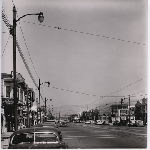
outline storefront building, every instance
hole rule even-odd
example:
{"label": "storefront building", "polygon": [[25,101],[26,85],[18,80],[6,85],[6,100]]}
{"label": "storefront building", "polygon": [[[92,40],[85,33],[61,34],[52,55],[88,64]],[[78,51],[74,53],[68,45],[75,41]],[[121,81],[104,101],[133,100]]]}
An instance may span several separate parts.
{"label": "storefront building", "polygon": [[[5,127],[8,132],[14,131],[14,111],[15,113],[14,107],[13,90],[13,78],[12,74],[2,73],[1,76],[1,108],[4,109],[4,113],[1,112],[1,120],[3,127]],[[20,73],[18,73],[16,74],[17,84],[17,102],[18,120],[18,129],[21,128],[22,125],[25,124],[25,117],[23,114],[23,110],[27,109],[25,108],[28,107],[30,111],[31,106],[32,107],[34,99],[33,93],[34,93],[32,89],[31,90],[25,82],[25,80]],[[29,95],[28,92],[29,90],[33,92],[31,92],[32,97],[30,99],[32,100],[29,100],[28,95]],[[28,105],[27,103],[28,101]]]}

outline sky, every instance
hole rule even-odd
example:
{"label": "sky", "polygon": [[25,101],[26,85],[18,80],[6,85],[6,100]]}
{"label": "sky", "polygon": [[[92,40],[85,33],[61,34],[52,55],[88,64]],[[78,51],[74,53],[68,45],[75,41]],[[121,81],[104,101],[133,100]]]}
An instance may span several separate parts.
{"label": "sky", "polygon": [[[44,105],[44,99],[47,98],[47,105],[50,107],[67,106],[74,105],[79,108],[80,105],[83,109],[92,108],[94,104],[98,106],[102,106],[108,104],[120,103],[122,97],[127,97],[131,94],[131,102],[135,102],[143,98],[147,98],[148,66],[148,1],[144,0],[87,0],[25,0],[27,1],[19,0],[2,0],[2,9],[11,25],[13,21],[13,6],[15,5],[17,12],[17,18],[18,18],[26,14],[33,14],[43,12],[44,18],[43,23],[39,23],[36,15],[27,16],[21,19],[17,23],[16,31],[17,35],[17,39],[24,58],[28,65],[37,85],[39,84],[39,77],[42,84],[41,87],[41,92],[43,99],[41,99],[41,105]],[[2,26],[1,67],[1,73],[10,73],[13,69],[13,40],[6,25],[3,20],[1,22]],[[36,97],[38,99],[38,91],[29,74],[17,49],[17,72],[21,73],[29,87],[34,89]],[[45,82],[50,81],[50,88]],[[129,103],[126,99],[125,103]]]}

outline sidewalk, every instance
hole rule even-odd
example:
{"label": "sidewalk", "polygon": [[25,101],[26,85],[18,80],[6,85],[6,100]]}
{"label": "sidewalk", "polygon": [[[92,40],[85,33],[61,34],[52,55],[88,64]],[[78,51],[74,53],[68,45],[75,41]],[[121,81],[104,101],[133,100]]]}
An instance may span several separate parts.
{"label": "sidewalk", "polygon": [[2,133],[1,136],[1,148],[4,149],[8,149],[9,139],[9,137],[12,136],[10,135],[14,133],[12,132],[4,132],[6,133]]}

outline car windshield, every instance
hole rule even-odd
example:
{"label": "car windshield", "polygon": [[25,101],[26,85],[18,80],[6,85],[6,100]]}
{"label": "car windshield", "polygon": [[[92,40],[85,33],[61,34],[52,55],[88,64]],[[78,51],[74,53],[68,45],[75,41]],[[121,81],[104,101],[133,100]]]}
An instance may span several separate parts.
{"label": "car windshield", "polygon": [[38,132],[32,133],[34,132],[30,133],[32,132],[29,132],[25,133],[15,134],[13,138],[12,139],[12,144],[22,144],[24,143],[29,144],[34,142],[43,143],[49,143],[58,142],[58,136],[53,133],[49,132]]}
{"label": "car windshield", "polygon": [[34,140],[34,134],[32,133],[22,133],[18,134],[15,134],[15,135],[12,140],[12,144],[26,143],[32,143]]}
{"label": "car windshield", "polygon": [[42,132],[44,133],[40,132],[35,132],[35,142],[47,142],[45,143],[50,142],[58,142],[58,138],[55,134],[48,132],[46,133]]}

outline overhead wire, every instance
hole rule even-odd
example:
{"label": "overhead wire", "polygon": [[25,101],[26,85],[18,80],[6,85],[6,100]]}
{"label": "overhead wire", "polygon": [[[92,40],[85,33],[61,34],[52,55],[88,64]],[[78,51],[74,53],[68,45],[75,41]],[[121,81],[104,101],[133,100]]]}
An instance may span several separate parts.
{"label": "overhead wire", "polygon": [[142,45],[146,45],[146,44],[138,42],[133,41],[135,42],[129,40],[125,40],[118,38],[111,37],[98,34],[96,34],[80,31],[74,30],[65,28],[59,27],[48,25],[40,24],[27,21],[23,21],[21,22],[29,23],[42,26],[56,29],[61,30],[68,31],[76,33],[90,35],[91,36],[100,37],[113,40],[118,40],[118,41],[130,43],[135,44]]}
{"label": "overhead wire", "polygon": [[[114,101],[110,101],[112,102],[108,104],[118,103],[118,100],[120,99],[118,99]],[[146,91],[144,90],[141,91],[136,93],[130,94],[132,95],[139,94],[141,92]],[[130,98],[130,102],[134,102],[138,100],[131,100]],[[119,103],[121,103],[120,101]],[[126,103],[127,103],[127,102],[126,101]]]}
{"label": "overhead wire", "polygon": [[2,18],[5,24],[9,29],[13,27],[12,26],[9,21],[7,15],[6,16],[3,6],[2,8]]}
{"label": "overhead wire", "polygon": [[[82,33],[91,35],[95,35],[96,34],[92,34],[84,32],[77,31],[68,29],[66,29],[58,27],[51,26],[47,26],[47,27],[51,27],[57,29],[67,30],[68,31]],[[10,27],[11,26],[8,20],[7,21],[7,17],[4,15],[2,15],[4,19],[3,21],[5,22],[6,26]],[[97,96],[95,95],[85,93],[77,92],[69,90],[66,90],[66,91],[70,92],[74,92],[78,94],[78,93],[81,94],[93,96]],[[28,51],[29,52],[25,39],[21,26],[20,25],[21,32],[22,33],[25,44]],[[38,75],[36,71],[32,60],[31,57],[30,53],[28,53],[34,69],[36,73],[37,77]],[[107,94],[107,98],[108,96],[117,92],[127,87],[131,86],[131,84],[127,86],[112,93],[108,95]],[[105,36],[101,36],[105,38],[109,38],[111,37]],[[30,23],[32,22],[23,21],[23,22]],[[58,89],[60,88],[53,87],[54,89]],[[106,97],[106,96],[100,96],[101,98]],[[133,43],[139,44],[141,43],[134,42]],[[118,40],[125,41],[125,40],[118,39]],[[132,84],[135,84],[137,82],[139,82],[137,81],[134,83]],[[59,89],[61,90],[65,90],[66,89]],[[33,24],[37,24],[37,23],[31,23]],[[43,25],[41,26],[45,26],[47,25]],[[95,36],[99,36],[101,35],[97,35]],[[117,38],[113,38],[111,39],[115,39]],[[38,24],[38,25],[42,25],[40,24]],[[126,41],[129,42],[131,41]],[[20,24],[20,22],[18,23]],[[143,45],[145,45],[144,43]],[[142,80],[141,78],[140,80]],[[12,1],[13,3],[13,0]]]}
{"label": "overhead wire", "polygon": [[20,26],[19,26],[22,34],[25,45],[29,56],[31,62],[35,72],[38,78],[39,78],[39,77],[36,70],[33,62],[28,48],[25,38],[23,31],[21,27],[20,22],[19,23]]}
{"label": "overhead wire", "polygon": [[107,95],[101,96],[87,93],[79,92],[71,90],[69,90],[62,88],[54,87],[54,86],[51,88],[58,90],[64,91],[72,93],[86,95],[96,97],[101,97],[101,98],[93,102],[94,103],[102,98],[107,97],[126,97],[124,96],[113,96],[112,94],[116,93],[128,87],[129,87],[134,84],[141,81],[142,80],[148,77],[147,75],[146,77],[144,77],[126,86],[118,90]]}
{"label": "overhead wire", "polygon": [[10,34],[9,36],[6,43],[3,51],[1,57],[2,58],[6,49],[8,43],[10,38]]}

